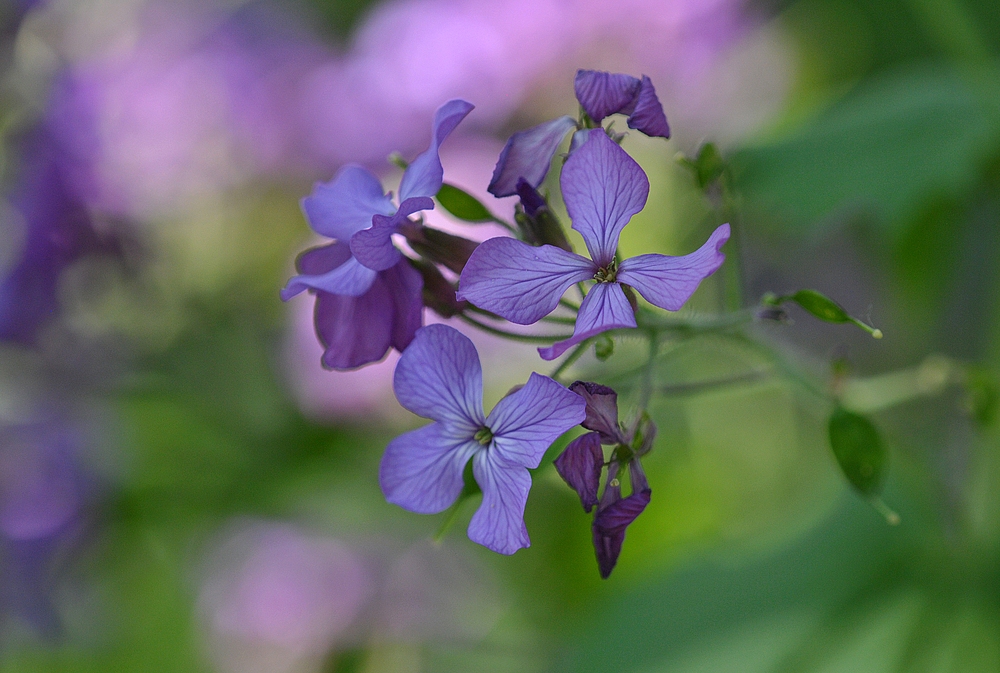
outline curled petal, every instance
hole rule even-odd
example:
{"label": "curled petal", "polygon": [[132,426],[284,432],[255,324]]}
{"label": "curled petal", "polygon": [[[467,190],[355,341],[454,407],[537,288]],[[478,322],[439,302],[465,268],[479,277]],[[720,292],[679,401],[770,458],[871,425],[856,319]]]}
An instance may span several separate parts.
{"label": "curled petal", "polygon": [[469,438],[486,423],[482,409],[482,372],[478,354],[470,339],[453,328],[436,323],[419,329],[410,345],[401,356],[394,373],[394,391],[401,405],[415,414],[441,422],[458,432],[465,432]]}
{"label": "curled petal", "polygon": [[545,452],[560,435],[585,419],[585,403],[582,398],[550,378],[533,372],[526,384],[515,392],[505,397],[496,405],[487,418],[486,423],[493,433],[493,443],[490,450],[508,463],[536,469]]}
{"label": "curled petal", "polygon": [[371,287],[378,272],[361,265],[355,258],[351,257],[335,268],[325,273],[313,275],[307,274],[300,274],[291,278],[280,293],[282,300],[286,301],[304,291],[310,289],[326,292],[333,294],[356,297],[365,294]]}
{"label": "curled petal", "polygon": [[596,432],[590,432],[574,439],[554,461],[555,468],[568,485],[578,493],[585,511],[590,512],[598,503],[599,482],[603,464],[603,453],[601,447],[601,436]]}
{"label": "curled petal", "polygon": [[582,235],[597,267],[605,267],[613,260],[621,231],[631,218],[644,207],[649,191],[648,179],[639,165],[601,129],[592,129],[585,143],[568,157],[560,178],[563,198],[572,221],[572,227]]}
{"label": "curled petal", "polygon": [[555,309],[566,290],[575,283],[591,278],[596,270],[591,260],[550,245],[534,247],[510,238],[498,237],[486,241],[479,245],[462,271],[457,296],[459,300],[468,300],[480,308],[490,311],[516,324],[533,324]]}
{"label": "curled petal", "polygon": [[716,229],[705,244],[696,251],[685,256],[675,257],[657,254],[646,254],[624,260],[619,267],[617,279],[633,287],[652,304],[665,309],[674,311],[679,310],[695,291],[702,280],[717,271],[726,257],[719,249],[730,237],[730,225],[724,224]]}
{"label": "curled petal", "polygon": [[[618,464],[614,463],[609,467],[606,485],[592,525],[593,540],[601,578],[608,578],[617,562],[624,541],[626,529],[646,507],[650,500],[651,492],[637,460],[632,460],[629,465],[632,482],[632,494],[626,498],[621,498],[620,485],[617,485]],[[631,465],[636,464],[636,471]]]}
{"label": "curled petal", "polygon": [[586,401],[586,419],[580,424],[585,428],[599,433],[602,442],[606,444],[628,443],[623,436],[618,422],[617,393],[609,387],[590,382],[577,381],[569,386],[569,390],[579,395]]}
{"label": "curled petal", "polygon": [[402,202],[413,197],[434,197],[440,189],[443,179],[443,169],[439,156],[439,148],[456,127],[474,108],[472,104],[460,99],[454,99],[443,104],[436,112],[432,128],[432,137],[430,146],[409,165],[402,178],[399,189],[399,197]]}
{"label": "curled petal", "polygon": [[382,360],[392,346],[401,352],[409,345],[422,321],[422,282],[420,274],[404,261],[395,267],[378,273],[370,289],[361,296],[336,295],[324,292],[317,292],[314,318],[317,335],[325,350],[322,359],[323,366],[330,369],[347,370]]}
{"label": "curled petal", "polygon": [[330,182],[316,184],[311,195],[302,200],[302,208],[312,229],[323,236],[347,242],[355,232],[370,227],[375,214],[390,216],[396,210],[388,196],[384,194],[380,181],[368,170],[358,165],[347,165],[340,169]]}
{"label": "curled petal", "polygon": [[441,512],[455,502],[463,487],[463,472],[468,459],[483,448],[472,439],[457,439],[439,423],[432,424],[399,436],[389,443],[380,463],[379,474],[380,485],[387,500],[413,512],[428,514]]}
{"label": "curled petal", "polygon": [[568,131],[576,127],[576,123],[570,116],[564,116],[514,134],[509,138],[498,159],[488,190],[492,194],[497,197],[511,196],[517,193],[517,181],[522,178],[533,187],[537,188],[545,178],[557,149]]}
{"label": "curled petal", "polygon": [[670,138],[670,129],[664,111],[649,77],[644,75],[641,81],[641,85],[638,91],[635,105],[627,121],[629,127],[638,130],[648,136]]}
{"label": "curled petal", "polygon": [[633,105],[641,85],[640,80],[628,75],[589,70],[579,70],[575,77],[574,88],[578,101],[591,119],[599,123],[607,116],[630,109]]}
{"label": "curled petal", "polygon": [[537,349],[544,360],[553,360],[570,348],[583,341],[602,332],[612,329],[636,327],[635,315],[619,283],[597,283],[591,288],[580,307],[573,336],[568,340],[557,343],[550,347]]}
{"label": "curled petal", "polygon": [[350,239],[351,250],[356,259],[364,266],[379,271],[392,267],[402,259],[402,255],[392,243],[391,236],[398,231],[400,225],[408,221],[409,215],[422,210],[432,209],[434,204],[432,199],[425,197],[415,197],[403,201],[395,215],[389,216],[375,215],[372,220],[372,227],[356,232]]}
{"label": "curled petal", "polygon": [[507,465],[491,456],[491,451],[481,451],[475,455],[473,462],[474,476],[483,492],[482,504],[473,516],[468,527],[468,535],[471,540],[501,554],[511,555],[521,548],[531,546],[523,517],[525,506],[531,484],[531,475],[525,467]]}

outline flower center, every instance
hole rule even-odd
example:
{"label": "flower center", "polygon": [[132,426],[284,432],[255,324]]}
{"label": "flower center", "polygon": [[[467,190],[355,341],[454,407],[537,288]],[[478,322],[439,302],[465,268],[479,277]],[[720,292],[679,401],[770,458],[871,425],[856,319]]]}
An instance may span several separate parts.
{"label": "flower center", "polygon": [[489,446],[493,439],[493,433],[488,427],[482,427],[474,434],[474,439],[484,447]]}
{"label": "flower center", "polygon": [[617,266],[616,261],[613,260],[605,266],[598,269],[595,273],[593,277],[595,281],[605,283],[616,282]]}

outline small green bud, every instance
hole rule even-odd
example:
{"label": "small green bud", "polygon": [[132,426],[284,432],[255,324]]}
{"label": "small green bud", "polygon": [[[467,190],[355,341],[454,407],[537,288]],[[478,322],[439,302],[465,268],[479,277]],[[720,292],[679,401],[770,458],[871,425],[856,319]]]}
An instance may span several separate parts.
{"label": "small green bud", "polygon": [[459,219],[471,223],[479,223],[496,221],[493,214],[476,198],[462,189],[444,182],[436,195],[437,202],[449,213]]}
{"label": "small green bud", "polygon": [[388,162],[402,170],[406,170],[408,168],[409,164],[402,156],[399,152],[392,152],[387,158]]}
{"label": "small green bud", "polygon": [[693,160],[681,154],[677,158],[678,162],[691,171],[700,189],[705,190],[723,175],[725,168],[725,163],[716,146],[712,143],[705,143],[699,150],[697,157]]}
{"label": "small green bud", "polygon": [[596,358],[600,361],[605,361],[610,358],[614,351],[614,340],[606,333],[596,337],[594,346]]}

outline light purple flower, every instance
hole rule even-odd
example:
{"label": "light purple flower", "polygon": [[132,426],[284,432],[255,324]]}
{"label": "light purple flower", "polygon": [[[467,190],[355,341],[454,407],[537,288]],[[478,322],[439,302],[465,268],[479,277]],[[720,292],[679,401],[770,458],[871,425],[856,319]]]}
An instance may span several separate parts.
{"label": "light purple flower", "polygon": [[[670,133],[666,118],[651,81],[646,75],[640,80],[628,75],[586,70],[578,70],[574,85],[576,97],[591,120],[599,124],[608,116],[618,113],[628,114],[628,126],[649,136],[669,138]],[[577,122],[567,115],[516,133],[509,138],[498,159],[488,191],[498,197],[515,195],[519,179],[524,181],[537,188],[544,180],[556,151],[568,131],[579,128]],[[569,153],[574,152],[578,146],[576,133]]]}
{"label": "light purple flower", "polygon": [[545,360],[555,359],[572,346],[609,329],[636,327],[635,315],[621,284],[630,285],[655,306],[674,311],[680,309],[703,279],[715,272],[725,259],[719,248],[730,238],[729,224],[720,225],[701,248],[687,256],[675,257],[658,254],[646,254],[617,262],[616,251],[621,230],[645,204],[650,184],[640,166],[600,129],[593,129],[581,147],[569,156],[560,179],[564,201],[575,228],[583,237],[592,259],[548,245],[534,247],[510,238],[496,238],[485,241],[474,252],[461,275],[458,297],[517,324],[533,324],[555,309],[565,291],[573,284],[588,280],[596,281],[582,302],[572,338],[538,351]]}
{"label": "light purple flower", "polygon": [[397,209],[375,175],[359,165],[344,166],[329,183],[317,183],[311,196],[303,200],[302,207],[313,230],[338,242],[307,251],[298,261],[299,271],[281,292],[282,300],[287,300],[307,289],[317,292],[315,320],[318,335],[326,350],[322,361],[324,366],[334,369],[350,369],[382,359],[391,347],[401,351],[408,345],[421,322],[421,276],[392,244],[391,235],[415,212],[433,208],[432,196],[441,188],[443,171],[438,153],[440,145],[474,106],[457,98],[442,105],[434,117],[431,146],[413,161],[404,173],[400,187],[401,206]]}
{"label": "light purple flower", "polygon": [[388,501],[418,513],[439,513],[454,503],[463,489],[463,472],[470,458],[473,462],[473,474],[483,493],[483,501],[467,528],[470,539],[499,553],[510,554],[531,544],[522,518],[532,478],[527,468],[535,468],[555,438],[585,419],[585,401],[550,378],[533,373],[525,385],[500,401],[487,417],[482,409],[482,371],[477,352],[470,339],[446,325],[432,325],[419,329],[413,341],[400,358],[394,377],[394,391],[402,407],[436,422],[398,437],[389,443],[380,465],[380,484]]}

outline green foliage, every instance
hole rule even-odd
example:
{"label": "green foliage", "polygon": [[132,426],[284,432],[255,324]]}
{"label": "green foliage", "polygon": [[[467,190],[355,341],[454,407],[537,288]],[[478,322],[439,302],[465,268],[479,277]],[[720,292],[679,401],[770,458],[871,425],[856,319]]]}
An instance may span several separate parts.
{"label": "green foliage", "polygon": [[844,474],[853,487],[866,496],[875,496],[880,493],[884,484],[888,466],[888,454],[877,429],[869,419],[838,406],[829,419],[829,441],[835,457]]}
{"label": "green foliage", "polygon": [[470,223],[477,223],[490,222],[496,220],[491,212],[477,199],[465,191],[451,184],[443,183],[436,197],[441,206],[449,213],[457,218]]}
{"label": "green foliage", "polygon": [[678,156],[678,163],[692,171],[698,187],[704,190],[722,176],[725,169],[725,164],[720,153],[714,143],[708,142],[701,146],[695,159],[691,159],[683,155]]}

